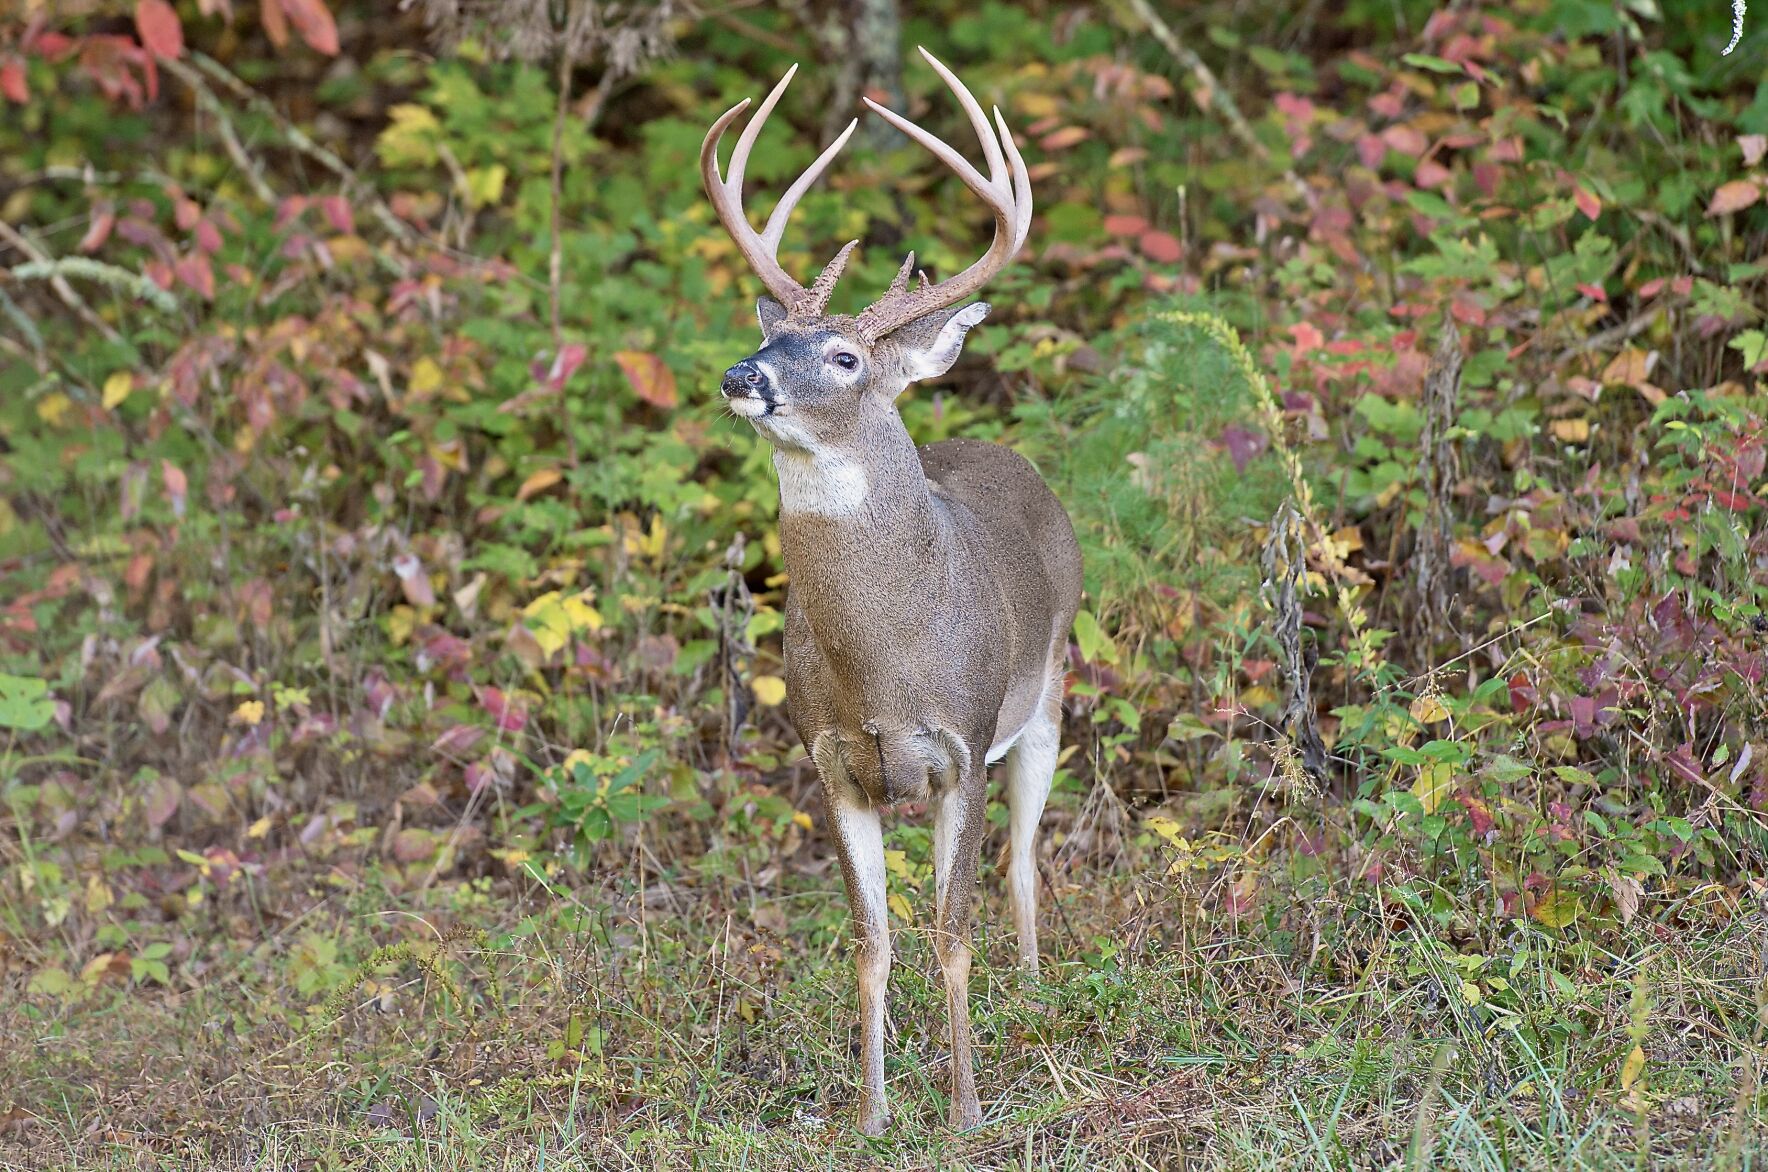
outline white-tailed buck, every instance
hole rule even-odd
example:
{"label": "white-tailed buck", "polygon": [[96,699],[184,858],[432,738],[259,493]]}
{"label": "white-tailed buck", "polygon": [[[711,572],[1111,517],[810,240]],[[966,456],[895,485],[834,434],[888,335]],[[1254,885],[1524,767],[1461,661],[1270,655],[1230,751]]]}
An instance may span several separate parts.
{"label": "white-tailed buck", "polygon": [[909,383],[944,375],[989,305],[968,300],[1013,258],[1029,231],[1032,209],[1027,168],[997,108],[993,126],[960,80],[923,49],[923,55],[953,91],[978,135],[990,174],[986,179],[947,143],[868,99],[871,108],[947,164],[995,215],[994,243],[980,260],[948,280],[911,287],[912,252],[884,297],[854,317],[825,311],[855,241],[843,247],[808,290],[783,271],[776,254],[790,211],[853,132],[857,118],[786,191],[759,234],[741,207],[745,164],[762,125],[792,78],[789,70],[744,130],[721,178],[716,153],[722,134],[749,104],[746,99],[714,122],[700,152],[703,183],[720,219],[770,294],[757,304],[764,345],[724,374],[721,394],[773,446],[781,499],[780,537],[789,580],[784,633],[788,712],[819,773],[855,924],[862,1042],[861,1130],[875,1134],[888,1124],[883,1055],[890,947],[879,805],[926,799],[934,810],[935,945],[947,992],[952,1048],[951,1124],[962,1129],[980,1123],[967,1006],[970,926],[985,819],[987,763],[1004,759],[1010,819],[1009,886],[1022,965],[1037,969],[1035,837],[1057,758],[1068,633],[1082,593],[1081,557],[1069,518],[1031,464],[1004,446],[962,439],[916,448],[894,404]]}

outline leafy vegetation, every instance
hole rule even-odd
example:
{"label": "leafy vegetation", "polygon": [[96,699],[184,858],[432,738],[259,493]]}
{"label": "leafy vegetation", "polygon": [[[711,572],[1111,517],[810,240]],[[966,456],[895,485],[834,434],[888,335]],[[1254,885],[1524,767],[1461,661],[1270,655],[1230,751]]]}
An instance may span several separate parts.
{"label": "leafy vegetation", "polygon": [[[816,7],[556,6],[607,18],[555,37],[442,2],[409,14],[338,0],[82,0],[0,21],[0,1158],[34,1166],[622,1166],[1758,1167],[1768,1155],[1768,698],[1768,296],[1768,26],[1753,17],[1732,54],[1724,6],[1683,14],[1634,0],[1296,5],[1252,19],[1233,5],[930,3],[903,11],[903,44],[927,43],[1004,111],[1031,163],[1039,219],[950,380],[903,397],[914,436],[1001,439],[1035,457],[1074,515],[1089,565],[1056,794],[1046,821],[1045,975],[1013,974],[998,879],[986,879],[974,1002],[985,1127],[944,1133],[942,999],[927,940],[930,834],[920,817],[890,820],[887,858],[900,947],[890,1074],[901,1125],[877,1142],[850,1132],[852,989],[843,903],[812,769],[783,718],[777,493],[763,446],[716,407],[717,374],[754,347],[753,283],[699,193],[694,160],[711,117],[807,61],[752,162],[751,184],[776,193],[827,141],[843,55]],[[838,301],[883,289],[909,246],[936,272],[967,261],[986,231],[969,196],[914,150],[861,137],[800,209],[782,261],[801,274],[862,236]],[[915,117],[967,141],[931,76],[903,75]]]}

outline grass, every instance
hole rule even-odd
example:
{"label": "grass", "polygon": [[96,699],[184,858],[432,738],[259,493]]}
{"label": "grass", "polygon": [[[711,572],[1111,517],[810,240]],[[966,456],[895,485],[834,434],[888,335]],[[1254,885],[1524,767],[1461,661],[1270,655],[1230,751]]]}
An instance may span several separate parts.
{"label": "grass", "polygon": [[[209,941],[182,963],[193,979],[173,992],[106,978],[72,1000],[33,995],[0,1007],[0,1083],[12,1105],[0,1127],[0,1164],[22,1168],[1165,1168],[1760,1168],[1767,1154],[1758,1067],[1768,1006],[1768,925],[1758,907],[1721,918],[1695,900],[1598,941],[1513,920],[1455,925],[1460,944],[1420,931],[1372,884],[1321,879],[1306,856],[1270,855],[1258,908],[1240,919],[1219,911],[1221,874],[1169,867],[1158,843],[1094,840],[1093,855],[1061,850],[1049,875],[1060,909],[1045,908],[1043,978],[1016,974],[996,877],[986,887],[972,997],[986,1125],[960,1137],[943,1129],[946,1071],[941,993],[930,946],[913,925],[898,930],[889,1073],[898,1126],[880,1141],[853,1132],[853,981],[840,927],[844,903],[822,846],[809,841],[790,864],[747,884],[658,871],[643,859],[574,894],[515,875],[429,888],[373,867],[307,873],[306,897],[277,912],[263,895],[301,888],[291,873],[235,883],[212,898]],[[1083,803],[1067,794],[1051,821],[1071,844]],[[1463,955],[1496,949],[1496,963],[1470,983]],[[1326,802],[1303,816],[1328,825],[1343,812]],[[1647,1059],[1634,1079],[1624,1075],[1635,1042]]]}

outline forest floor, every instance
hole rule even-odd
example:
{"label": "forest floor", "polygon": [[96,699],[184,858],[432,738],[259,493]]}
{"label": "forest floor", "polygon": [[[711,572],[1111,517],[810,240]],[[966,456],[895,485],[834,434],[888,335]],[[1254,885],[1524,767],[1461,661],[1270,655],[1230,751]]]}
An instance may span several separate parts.
{"label": "forest floor", "polygon": [[[82,1011],[45,1023],[14,1002],[0,1008],[0,1080],[37,1108],[0,1121],[0,1166],[24,1168],[935,1168],[1470,1168],[1759,1167],[1768,1149],[1754,1094],[1768,928],[1758,910],[1704,935],[1668,939],[1644,926],[1573,984],[1552,968],[1553,934],[1524,920],[1458,925],[1501,955],[1502,967],[1478,973],[1429,940],[1348,889],[1308,910],[1315,939],[1255,936],[1233,917],[1204,917],[1186,867],[1123,842],[1045,867],[1041,975],[1018,974],[997,870],[986,875],[971,996],[985,1124],[969,1135],[947,1132],[943,996],[928,939],[913,925],[897,929],[888,1074],[896,1116],[889,1135],[868,1140],[850,1125],[856,1078],[855,977],[836,932],[845,901],[826,846],[810,839],[795,865],[728,885],[660,880],[641,843],[631,868],[599,890],[572,892],[523,877],[401,889],[396,875],[320,870],[240,890],[213,909],[239,941],[193,963],[201,978],[177,994],[103,982]],[[1536,1008],[1530,1021],[1486,1003],[1481,990],[1508,986]],[[1071,801],[1055,824],[1110,820]],[[345,955],[360,958],[355,981],[339,981]],[[291,1015],[326,985],[342,991]]]}

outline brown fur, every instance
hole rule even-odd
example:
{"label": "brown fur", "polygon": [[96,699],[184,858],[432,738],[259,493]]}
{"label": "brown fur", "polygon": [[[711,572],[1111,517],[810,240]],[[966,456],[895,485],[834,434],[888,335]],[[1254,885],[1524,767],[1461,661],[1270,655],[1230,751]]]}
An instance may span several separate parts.
{"label": "brown fur", "polygon": [[[888,1123],[882,1056],[884,1010],[890,955],[877,806],[927,797],[935,809],[935,944],[946,980],[953,1050],[952,1124],[963,1128],[980,1122],[968,1029],[967,976],[990,751],[1023,734],[1030,739],[1008,751],[1008,798],[1014,809],[1010,881],[1023,964],[1037,967],[1032,840],[1053,769],[1067,636],[1080,601],[1081,557],[1067,514],[1030,463],[1003,446],[960,438],[917,449],[898,415],[894,398],[911,379],[944,373],[985,305],[941,310],[866,348],[846,317],[797,322],[766,300],[758,312],[767,338],[762,350],[727,374],[726,394],[775,445],[782,486],[781,540],[789,582],[784,623],[788,714],[819,770],[859,938],[863,1084],[860,1127],[876,1133]],[[836,362],[843,355],[859,361],[851,371]]]}

